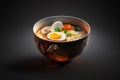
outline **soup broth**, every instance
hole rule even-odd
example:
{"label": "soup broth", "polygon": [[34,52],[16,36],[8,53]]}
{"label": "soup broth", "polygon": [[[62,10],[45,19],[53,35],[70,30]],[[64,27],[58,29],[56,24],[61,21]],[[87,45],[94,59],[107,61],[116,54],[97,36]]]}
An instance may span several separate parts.
{"label": "soup broth", "polygon": [[87,33],[82,27],[70,24],[71,23],[62,23],[61,21],[57,21],[55,22],[51,25],[45,26],[42,27],[37,30],[36,35],[41,38],[46,40],[60,42],[65,42],[77,40],[83,38]]}

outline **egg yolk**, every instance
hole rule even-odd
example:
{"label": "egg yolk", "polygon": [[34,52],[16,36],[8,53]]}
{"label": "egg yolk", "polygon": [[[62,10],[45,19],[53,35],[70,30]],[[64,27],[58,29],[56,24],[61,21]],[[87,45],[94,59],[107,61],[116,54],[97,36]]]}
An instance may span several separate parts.
{"label": "egg yolk", "polygon": [[52,33],[51,35],[50,33],[50,38],[55,39],[60,39],[61,38],[61,34],[56,33]]}

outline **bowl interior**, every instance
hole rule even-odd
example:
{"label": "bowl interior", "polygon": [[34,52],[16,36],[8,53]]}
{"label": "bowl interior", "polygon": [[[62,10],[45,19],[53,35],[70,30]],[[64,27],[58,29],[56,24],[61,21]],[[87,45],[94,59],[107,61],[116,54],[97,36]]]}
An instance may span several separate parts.
{"label": "bowl interior", "polygon": [[70,23],[70,24],[79,26],[83,28],[87,33],[85,36],[89,34],[90,30],[90,28],[89,24],[85,21],[79,18],[70,16],[50,16],[52,17],[47,17],[42,19],[37,22],[36,23],[33,28],[33,31],[36,36],[37,36],[36,33],[39,28],[42,27],[50,25],[52,25],[52,23],[54,23],[56,21],[62,21],[64,23]]}

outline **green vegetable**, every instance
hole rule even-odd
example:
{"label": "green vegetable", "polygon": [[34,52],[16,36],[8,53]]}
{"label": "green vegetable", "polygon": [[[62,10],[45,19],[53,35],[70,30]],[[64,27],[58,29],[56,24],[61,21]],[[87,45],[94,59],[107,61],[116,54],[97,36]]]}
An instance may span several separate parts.
{"label": "green vegetable", "polygon": [[69,32],[66,32],[66,35],[69,36],[71,35],[71,32],[67,31]]}
{"label": "green vegetable", "polygon": [[64,33],[68,32],[66,31],[68,30],[64,30]]}
{"label": "green vegetable", "polygon": [[63,30],[59,27],[57,27],[56,26],[55,31],[59,32]]}
{"label": "green vegetable", "polygon": [[67,36],[71,36],[72,35],[70,31],[65,30],[64,32],[66,35]]}
{"label": "green vegetable", "polygon": [[80,27],[76,27],[75,30],[76,31],[80,31],[82,29]]}

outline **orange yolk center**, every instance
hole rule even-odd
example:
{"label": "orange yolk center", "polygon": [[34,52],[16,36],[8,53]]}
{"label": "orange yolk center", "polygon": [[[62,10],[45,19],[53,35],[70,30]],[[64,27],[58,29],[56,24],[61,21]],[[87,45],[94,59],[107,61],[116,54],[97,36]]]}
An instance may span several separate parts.
{"label": "orange yolk center", "polygon": [[51,35],[50,33],[50,38],[55,39],[60,39],[61,38],[61,34],[56,33],[52,33]]}

